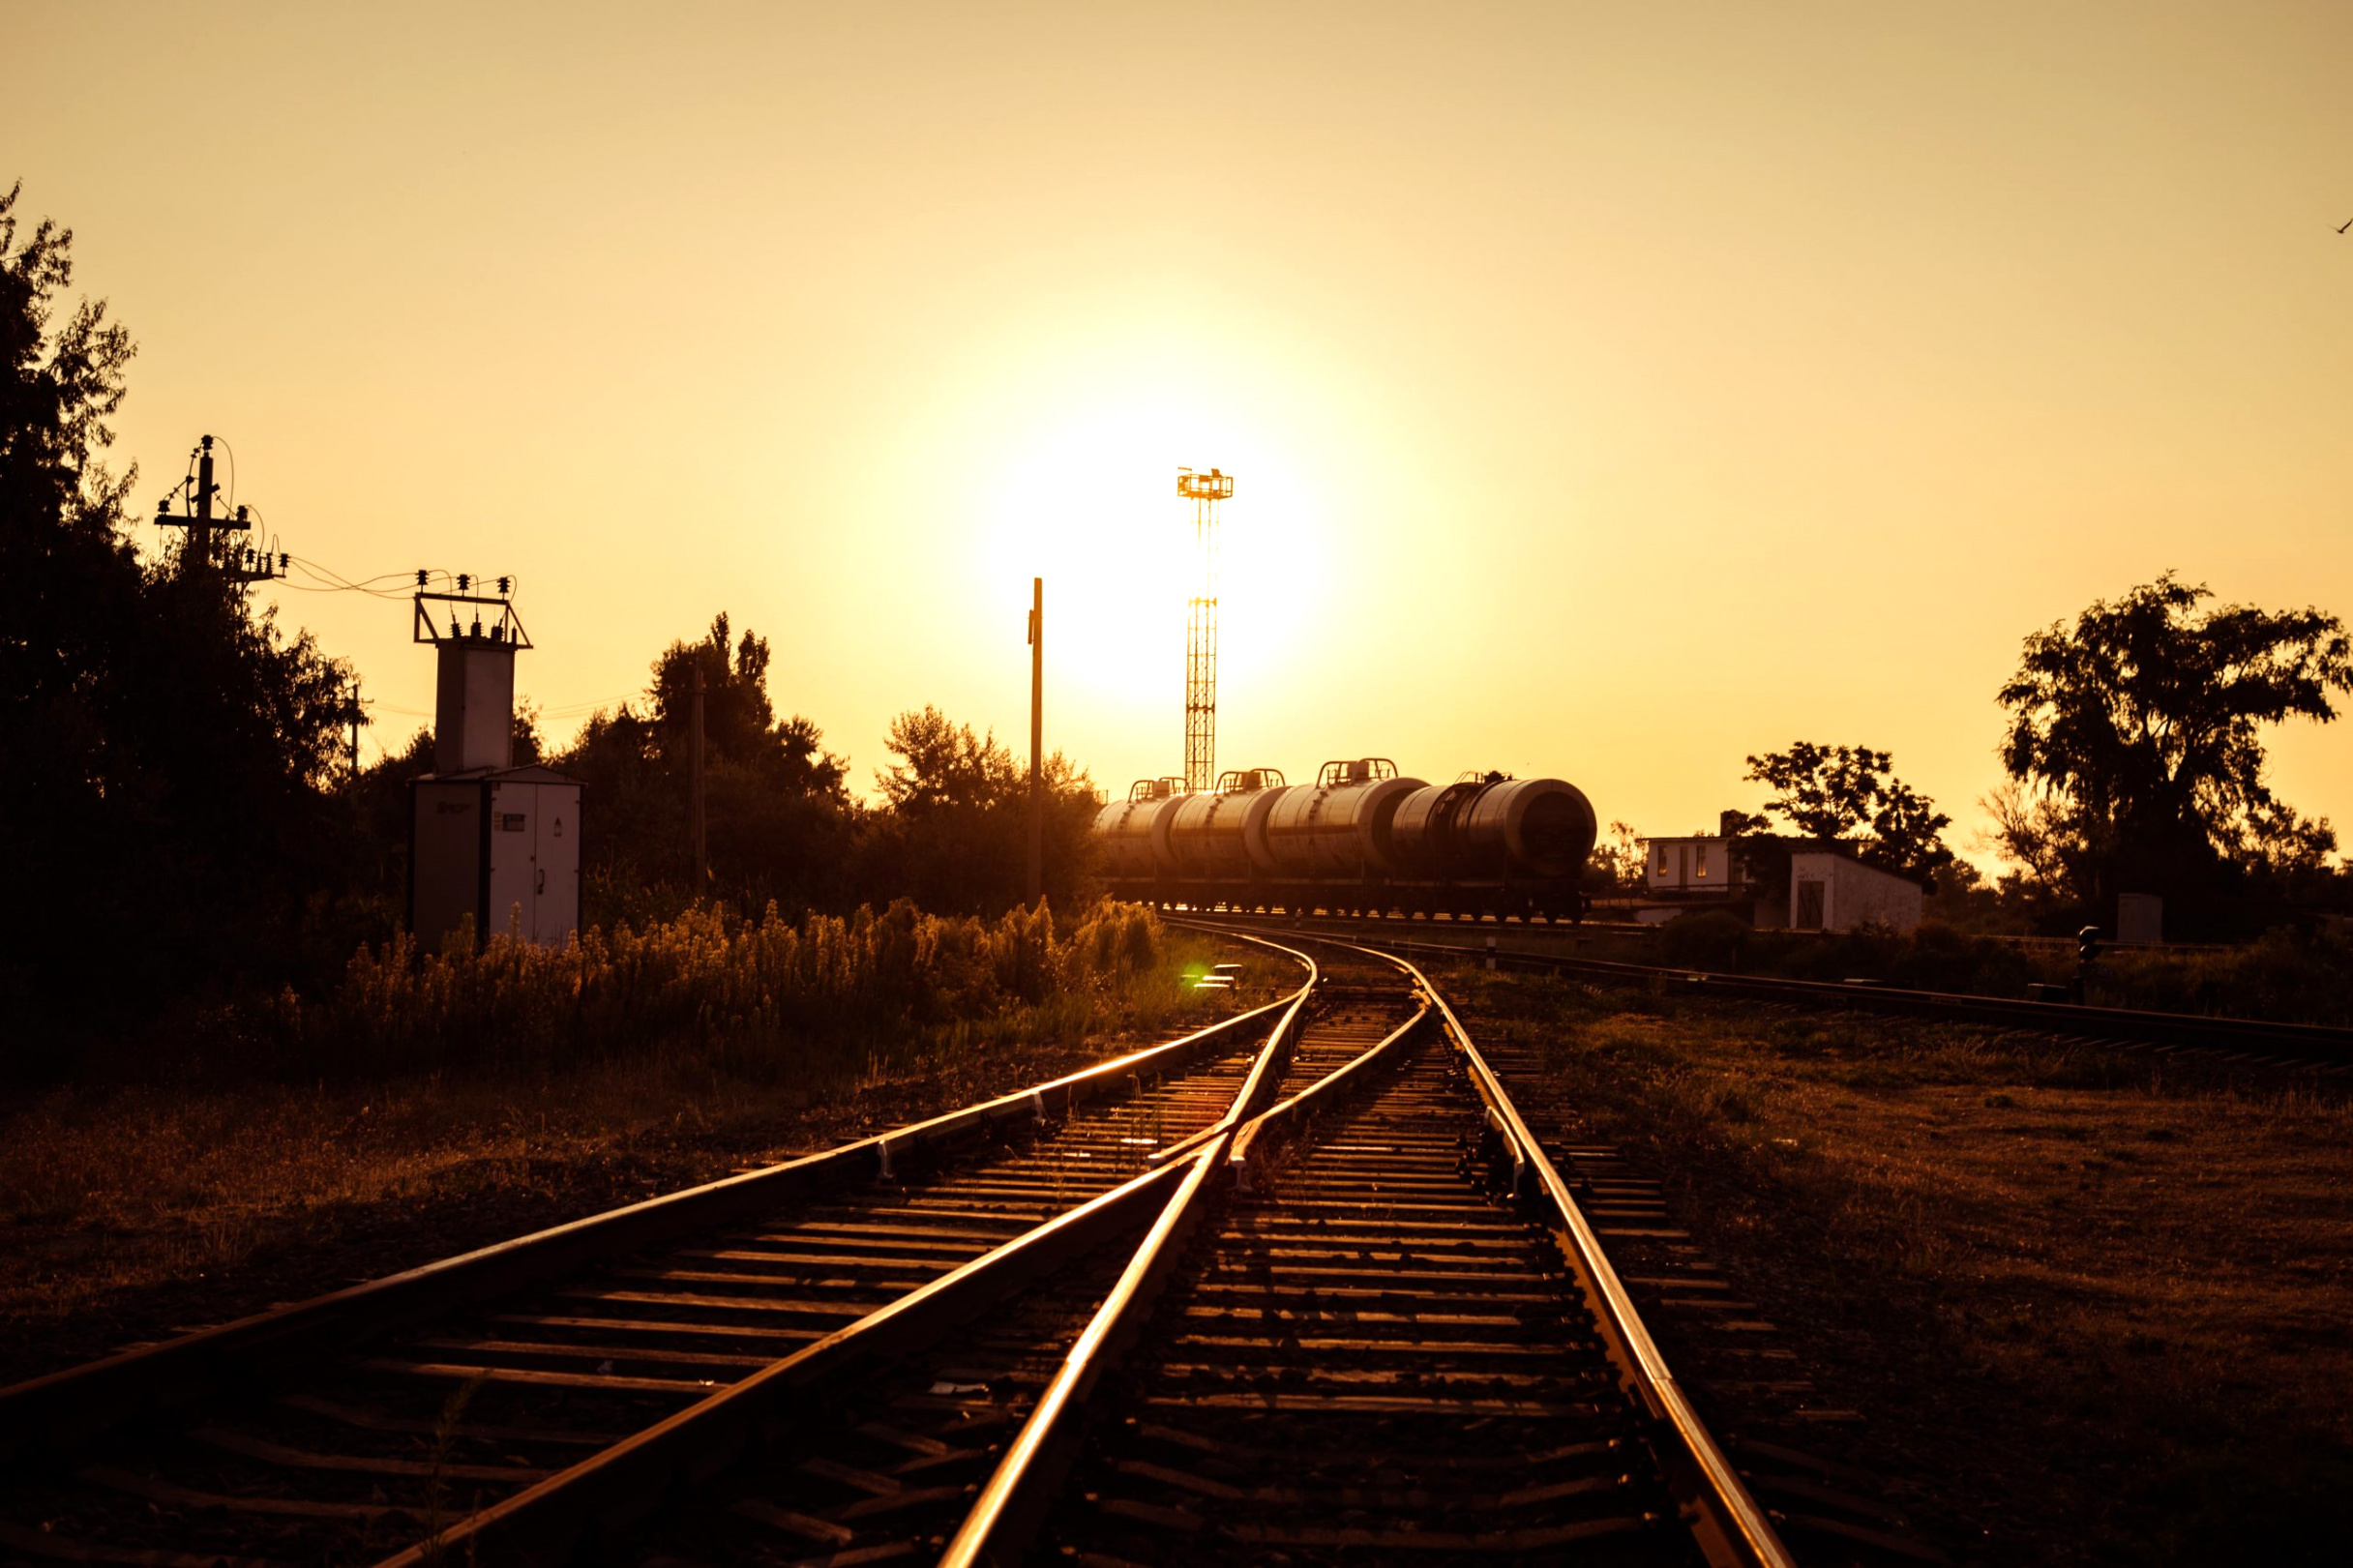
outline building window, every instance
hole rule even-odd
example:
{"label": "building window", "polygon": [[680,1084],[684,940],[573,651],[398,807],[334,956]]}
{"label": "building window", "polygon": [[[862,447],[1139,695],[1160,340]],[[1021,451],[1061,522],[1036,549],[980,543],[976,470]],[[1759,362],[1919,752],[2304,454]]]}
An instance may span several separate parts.
{"label": "building window", "polygon": [[1657,861],[1656,870],[1658,875],[1665,876],[1670,870],[1671,856],[1670,845],[1660,844],[1657,849]]}
{"label": "building window", "polygon": [[1704,879],[1708,877],[1708,862],[1709,850],[1707,844],[1694,845],[1694,879]]}

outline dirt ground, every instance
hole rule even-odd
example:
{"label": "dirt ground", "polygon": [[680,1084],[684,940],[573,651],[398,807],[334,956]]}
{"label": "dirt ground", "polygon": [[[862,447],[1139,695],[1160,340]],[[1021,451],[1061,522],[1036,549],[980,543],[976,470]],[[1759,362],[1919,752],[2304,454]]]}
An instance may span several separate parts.
{"label": "dirt ground", "polygon": [[[0,1107],[0,1386],[188,1329],[217,1323],[758,1165],[819,1149],[992,1096],[1170,1036],[1105,1034],[1073,1046],[998,1047],[919,1071],[833,1085],[739,1081],[688,1068],[614,1067],[529,1084],[437,1080],[362,1087],[66,1090]],[[1227,1011],[1224,1002],[1205,1005],[1202,1022]]]}
{"label": "dirt ground", "polygon": [[[1872,1468],[1919,1486],[1921,1524],[1960,1561],[2068,1563],[2339,1562],[2353,1509],[2353,1084],[2307,1073],[2235,1069],[1900,1020],[1761,1010],[1529,976],[1441,975],[1473,1032],[1534,1045],[1582,1102],[1589,1126],[1664,1181],[1675,1219],[1788,1336],[1832,1402],[1862,1409]],[[1698,1391],[1711,1421],[1738,1420],[1739,1395]]]}

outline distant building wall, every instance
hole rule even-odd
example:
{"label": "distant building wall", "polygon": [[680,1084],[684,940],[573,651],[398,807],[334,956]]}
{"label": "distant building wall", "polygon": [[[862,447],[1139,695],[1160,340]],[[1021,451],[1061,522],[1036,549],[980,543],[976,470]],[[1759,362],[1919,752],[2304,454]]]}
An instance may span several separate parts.
{"label": "distant building wall", "polygon": [[1736,884],[1729,840],[1721,837],[1698,836],[1645,840],[1646,867],[1646,890],[1653,892],[1731,892]]}
{"label": "distant building wall", "polygon": [[1920,883],[1864,865],[1846,856],[1824,852],[1801,852],[1791,855],[1789,924],[1793,929],[1849,932],[1865,923],[1876,923],[1905,933],[1917,929],[1922,916],[1924,894]]}

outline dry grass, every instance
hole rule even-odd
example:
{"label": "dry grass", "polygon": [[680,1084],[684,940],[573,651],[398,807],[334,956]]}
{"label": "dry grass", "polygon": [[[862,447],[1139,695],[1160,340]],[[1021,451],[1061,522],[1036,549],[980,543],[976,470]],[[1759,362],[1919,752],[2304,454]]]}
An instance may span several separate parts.
{"label": "dry grass", "polygon": [[2336,1561],[2337,1534],[2353,1521],[2353,1419],[2340,1395],[2353,1381],[2353,1107],[2344,1088],[2306,1074],[2230,1072],[1895,1020],[1787,1014],[1591,990],[1556,981],[1464,975],[1473,1029],[1526,1038],[1575,1089],[1593,1132],[1634,1147],[1668,1183],[1680,1216],[1822,1367],[1818,1379],[1865,1411],[1891,1468],[1926,1466],[1960,1541],[1977,1540],[2005,1561]]}
{"label": "dry grass", "polygon": [[1181,979],[1206,959],[1187,942],[1161,940],[1152,965],[1117,989],[1100,986],[920,1030],[851,1058],[829,1050],[749,1062],[728,1050],[672,1050],[555,1069],[513,1067],[285,1083],[267,1080],[53,1090],[0,1106],[0,1384],[195,1323],[220,1321],[754,1165],[831,1144],[1049,1077],[1267,997],[1290,977],[1256,963],[1240,995],[1189,992]]}

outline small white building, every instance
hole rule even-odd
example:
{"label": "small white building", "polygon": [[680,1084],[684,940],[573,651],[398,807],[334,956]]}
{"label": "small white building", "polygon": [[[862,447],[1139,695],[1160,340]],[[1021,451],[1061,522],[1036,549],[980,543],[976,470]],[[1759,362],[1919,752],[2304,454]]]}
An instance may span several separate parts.
{"label": "small white building", "polygon": [[1729,838],[1714,836],[1646,839],[1646,890],[1651,893],[1700,893],[1732,894],[1742,880],[1734,864]]}
{"label": "small white building", "polygon": [[1848,932],[1871,922],[1904,932],[1915,931],[1922,918],[1924,892],[1920,883],[1865,865],[1846,855],[1825,851],[1795,851],[1791,856],[1788,927],[1802,931]]}

